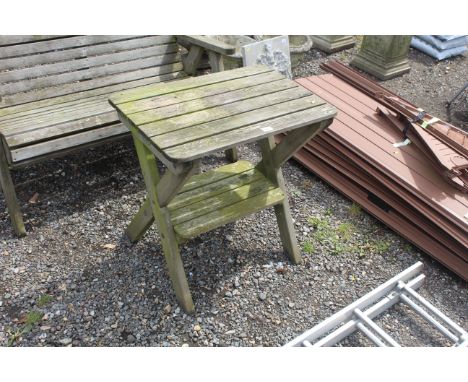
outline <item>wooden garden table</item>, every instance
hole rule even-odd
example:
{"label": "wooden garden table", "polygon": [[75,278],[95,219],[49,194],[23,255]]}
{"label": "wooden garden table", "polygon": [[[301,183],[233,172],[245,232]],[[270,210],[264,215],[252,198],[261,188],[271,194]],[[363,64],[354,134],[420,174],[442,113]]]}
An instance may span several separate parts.
{"label": "wooden garden table", "polygon": [[[330,124],[336,113],[335,108],[304,88],[265,66],[253,66],[167,83],[158,83],[122,92],[111,97],[109,102],[117,109],[120,120],[131,130],[147,190],[147,198],[127,229],[127,234],[133,242],[137,241],[156,220],[169,273],[178,300],[186,312],[192,312],[194,307],[179,251],[181,242],[268,207],[274,206],[282,243],[292,262],[299,263],[300,257],[280,167],[306,142]],[[256,165],[243,160],[198,174],[201,158],[213,153],[258,140],[263,159]],[[274,140],[274,134],[289,132],[278,145]],[[167,168],[163,176],[158,173],[157,160],[161,161]]]}

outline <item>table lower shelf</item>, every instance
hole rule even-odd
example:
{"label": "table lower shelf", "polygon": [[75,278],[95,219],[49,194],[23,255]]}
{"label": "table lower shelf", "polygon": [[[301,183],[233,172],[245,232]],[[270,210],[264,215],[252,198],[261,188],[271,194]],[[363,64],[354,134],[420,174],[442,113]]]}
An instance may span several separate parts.
{"label": "table lower shelf", "polygon": [[282,202],[285,196],[282,190],[277,187],[249,162],[245,161],[239,161],[198,175],[194,175],[171,202],[168,207],[171,213],[171,217],[175,232],[183,239],[189,239],[228,223],[266,208]]}

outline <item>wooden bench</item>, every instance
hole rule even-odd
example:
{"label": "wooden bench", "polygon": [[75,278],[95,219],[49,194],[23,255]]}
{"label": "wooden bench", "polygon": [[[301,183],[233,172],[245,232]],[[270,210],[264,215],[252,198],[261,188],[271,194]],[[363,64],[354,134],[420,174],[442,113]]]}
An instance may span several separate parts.
{"label": "wooden bench", "polygon": [[[111,94],[127,89],[158,82],[164,82],[186,77],[178,45],[174,36],[128,36],[0,36],[0,182],[14,229],[18,235],[25,235],[25,229],[11,176],[10,170],[47,158],[66,154],[72,151],[123,137],[129,131],[120,122],[115,111],[107,101]],[[194,72],[192,64],[190,72]]]}

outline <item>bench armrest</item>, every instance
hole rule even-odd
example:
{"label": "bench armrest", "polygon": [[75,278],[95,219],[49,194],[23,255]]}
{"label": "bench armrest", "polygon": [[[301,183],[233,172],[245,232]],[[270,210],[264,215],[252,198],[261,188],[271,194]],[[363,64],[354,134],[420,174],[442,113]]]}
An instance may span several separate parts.
{"label": "bench armrest", "polygon": [[218,53],[224,55],[231,55],[235,53],[235,48],[233,46],[209,37],[201,35],[182,35],[176,37],[194,45],[196,45],[204,49]]}

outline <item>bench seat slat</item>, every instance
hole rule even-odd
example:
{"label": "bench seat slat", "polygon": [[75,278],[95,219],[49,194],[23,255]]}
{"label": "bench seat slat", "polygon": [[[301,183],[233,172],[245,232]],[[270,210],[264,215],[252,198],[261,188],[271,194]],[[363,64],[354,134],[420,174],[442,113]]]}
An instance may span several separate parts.
{"label": "bench seat slat", "polygon": [[0,126],[3,121],[36,115],[40,115],[44,113],[49,113],[66,108],[72,108],[85,102],[92,102],[96,99],[105,97],[107,99],[112,93],[145,85],[152,83],[163,82],[167,82],[188,76],[183,72],[172,73],[123,82],[112,85],[77,92],[61,96],[34,101],[23,104],[16,105],[0,109]]}
{"label": "bench seat slat", "polygon": [[43,142],[22,148],[14,149],[10,151],[12,164],[32,159],[35,159],[42,156],[47,156],[51,153],[55,153],[61,151],[86,145],[91,143],[95,143],[117,137],[128,133],[128,129],[122,124],[116,124],[103,127],[100,127],[90,131],[86,131],[81,133],[63,137],[54,140]]}

